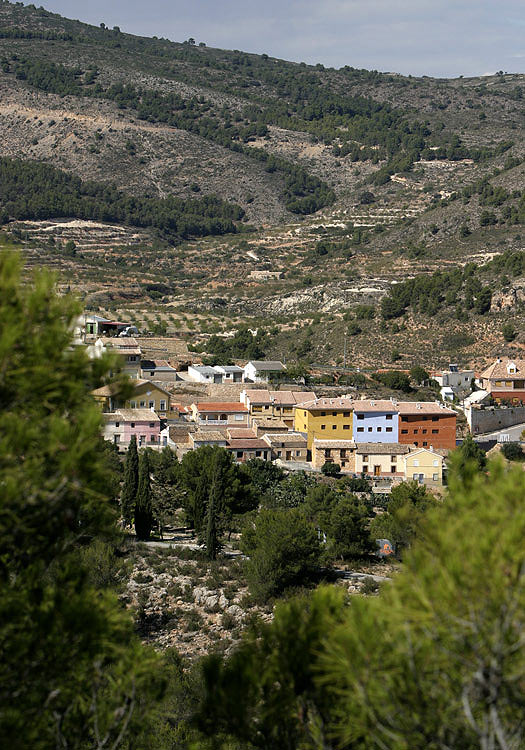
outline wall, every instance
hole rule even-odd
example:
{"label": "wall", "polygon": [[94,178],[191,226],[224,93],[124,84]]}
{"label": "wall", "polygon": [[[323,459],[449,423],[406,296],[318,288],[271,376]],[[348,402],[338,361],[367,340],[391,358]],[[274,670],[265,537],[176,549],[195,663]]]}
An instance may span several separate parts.
{"label": "wall", "polygon": [[[426,451],[410,454],[405,457],[405,471],[407,480],[412,480],[414,474],[424,474],[423,484],[430,486],[440,486],[442,483],[442,466],[443,464],[442,457]],[[437,479],[433,479],[434,475],[437,475]]]}
{"label": "wall", "polygon": [[311,451],[314,438],[321,440],[352,440],[352,434],[353,416],[352,411],[347,410],[343,411],[335,411],[328,406],[326,412],[316,411],[311,411],[295,408],[295,415],[294,430],[306,435],[307,439],[307,448]]}
{"label": "wall", "polygon": [[525,423],[525,407],[498,408],[488,408],[478,409],[472,408],[470,411],[470,418],[469,423],[471,427],[471,431],[473,435],[481,434],[495,431],[518,424]]}
{"label": "wall", "polygon": [[414,444],[419,447],[429,447],[453,450],[456,446],[456,414],[452,415],[441,415],[437,416],[437,420],[430,415],[400,415],[399,420],[399,438],[398,442],[402,444]]}
{"label": "wall", "polygon": [[[367,454],[366,460],[363,459],[363,454],[356,454],[355,461],[355,471],[359,474],[364,472],[364,466],[367,466],[366,473],[373,476],[375,466],[380,466],[380,475],[394,476],[403,472],[402,455],[395,454],[393,461],[390,454],[375,454],[371,453]],[[395,465],[395,473],[390,469]]]}
{"label": "wall", "polygon": [[[364,413],[355,409],[353,420],[353,437],[356,442],[367,442],[398,443],[398,430],[399,422],[397,413],[368,412]],[[388,428],[391,432],[386,432]],[[386,419],[389,415],[390,419]]]}

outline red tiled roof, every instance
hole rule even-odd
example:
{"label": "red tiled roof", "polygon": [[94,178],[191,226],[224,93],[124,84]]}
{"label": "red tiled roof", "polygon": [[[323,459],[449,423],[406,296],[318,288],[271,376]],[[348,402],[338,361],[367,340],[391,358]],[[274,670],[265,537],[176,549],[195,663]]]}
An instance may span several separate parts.
{"label": "red tiled roof", "polygon": [[228,441],[227,448],[234,450],[251,450],[249,449],[258,450],[260,449],[267,450],[270,449],[268,445],[264,440],[256,438],[250,439],[231,439]]}
{"label": "red tiled roof", "polygon": [[243,404],[236,402],[201,402],[194,404],[199,412],[224,412],[248,413],[248,408]]}

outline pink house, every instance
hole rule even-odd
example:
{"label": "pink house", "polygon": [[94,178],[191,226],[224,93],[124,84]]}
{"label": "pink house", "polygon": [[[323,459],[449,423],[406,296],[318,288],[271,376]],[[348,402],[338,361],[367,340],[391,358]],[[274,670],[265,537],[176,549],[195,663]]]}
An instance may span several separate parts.
{"label": "pink house", "polygon": [[156,449],[162,448],[161,433],[161,421],[157,414],[151,409],[119,409],[114,412],[103,414],[104,426],[103,438],[117,445],[119,452],[127,452],[132,435],[135,435],[138,447],[148,447]]}

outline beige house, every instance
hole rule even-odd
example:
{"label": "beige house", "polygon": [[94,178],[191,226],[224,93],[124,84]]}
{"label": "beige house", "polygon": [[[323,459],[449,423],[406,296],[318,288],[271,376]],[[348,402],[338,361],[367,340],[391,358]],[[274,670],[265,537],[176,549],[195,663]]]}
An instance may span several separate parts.
{"label": "beige house", "polygon": [[315,398],[315,393],[311,392],[287,391],[275,391],[251,389],[247,390],[241,392],[240,397],[241,403],[245,404],[249,409],[251,418],[258,418],[262,417],[278,421],[283,421],[288,429],[293,429],[295,407],[298,403],[311,400]]}
{"label": "beige house", "polygon": [[131,337],[126,338],[110,337],[100,337],[93,346],[88,347],[88,355],[93,358],[99,358],[103,353],[107,352],[118,355],[121,370],[131,378],[136,379],[140,378],[141,374],[141,350],[135,338]]}
{"label": "beige house", "polygon": [[225,426],[229,425],[241,427],[248,426],[249,409],[241,403],[237,402],[200,402],[191,404],[191,420],[199,424],[204,425]]}
{"label": "beige house", "polygon": [[263,440],[267,443],[271,450],[271,456],[272,460],[278,459],[289,462],[307,462],[307,442],[305,437],[299,433],[289,432],[284,433],[265,434]]}
{"label": "beige house", "polygon": [[172,408],[170,392],[153,382],[141,379],[135,379],[130,382],[133,388],[131,396],[123,401],[117,384],[108,384],[92,391],[93,396],[102,406],[104,412],[111,412],[117,408],[136,409],[152,409],[162,418],[172,418],[178,415],[178,411]]}
{"label": "beige house", "polygon": [[409,453],[402,457],[403,469],[406,480],[414,480],[431,487],[441,486],[443,482],[443,456],[431,449],[422,448]]}
{"label": "beige house", "polygon": [[249,439],[233,439],[229,440],[226,449],[232,453],[234,459],[237,463],[241,463],[258,458],[264,460],[271,460],[271,452],[267,443],[263,440],[255,438]]}
{"label": "beige house", "polygon": [[207,430],[209,431],[198,431],[193,433],[189,433],[189,442],[192,449],[197,449],[204,446],[213,446],[226,447],[227,443],[226,437],[220,431]]}
{"label": "beige house", "polygon": [[313,467],[320,470],[325,463],[334,463],[340,466],[342,471],[351,472],[355,472],[355,453],[358,446],[353,440],[338,439],[330,440],[325,440],[314,438],[311,451],[312,452],[311,459]]}
{"label": "beige house", "polygon": [[369,475],[377,477],[387,477],[404,479],[405,475],[405,466],[403,461],[405,456],[415,449],[413,446],[397,443],[359,443],[355,453],[355,473]]}

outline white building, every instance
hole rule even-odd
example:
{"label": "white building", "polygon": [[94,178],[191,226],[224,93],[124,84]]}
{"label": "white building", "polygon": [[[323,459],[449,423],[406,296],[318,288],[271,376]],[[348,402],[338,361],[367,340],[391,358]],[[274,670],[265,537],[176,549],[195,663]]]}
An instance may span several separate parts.
{"label": "white building", "polygon": [[264,383],[268,382],[272,375],[277,375],[286,371],[286,367],[281,361],[249,361],[244,369],[244,378],[245,382]]}
{"label": "white building", "polygon": [[223,380],[223,374],[213,367],[201,365],[190,365],[188,368],[188,375],[194,382],[209,383],[222,384]]}

